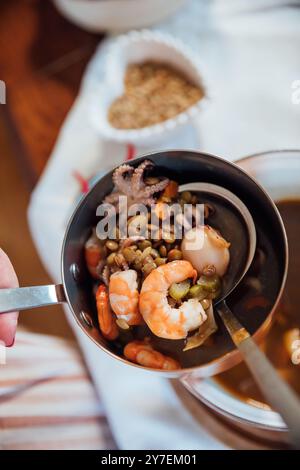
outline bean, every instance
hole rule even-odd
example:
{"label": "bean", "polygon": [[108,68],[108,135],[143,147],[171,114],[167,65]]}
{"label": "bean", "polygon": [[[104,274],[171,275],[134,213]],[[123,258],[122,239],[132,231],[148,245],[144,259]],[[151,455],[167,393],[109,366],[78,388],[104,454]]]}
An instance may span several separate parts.
{"label": "bean", "polygon": [[143,266],[141,261],[137,260],[135,261],[133,266],[136,271],[140,271],[141,270]]}
{"label": "bean", "polygon": [[125,258],[122,253],[118,253],[118,255],[117,253],[114,259],[115,263],[118,267],[123,267],[126,262]]}
{"label": "bean", "polygon": [[113,252],[118,250],[119,246],[117,242],[112,240],[108,240],[105,244],[106,248]]}
{"label": "bean", "polygon": [[172,244],[168,243],[165,243],[165,246],[168,253],[172,248]]}
{"label": "bean", "polygon": [[143,257],[142,264],[144,265],[148,263],[153,263],[153,259],[152,256],[149,255],[147,256],[144,258]]}
{"label": "bean", "polygon": [[159,252],[162,257],[166,257],[167,255],[167,248],[163,245],[162,244],[159,248]]}
{"label": "bean", "polygon": [[155,269],[156,269],[156,264],[152,261],[153,262],[146,263],[142,268],[143,273],[147,276],[152,271]]}
{"label": "bean", "polygon": [[107,257],[107,264],[109,265],[113,265],[115,261],[116,254],[117,253],[113,252]]}
{"label": "bean", "polygon": [[136,251],[131,247],[129,248],[130,247],[123,249],[122,253],[125,258],[127,262],[131,263],[135,260],[137,255],[136,256]]}
{"label": "bean", "polygon": [[170,261],[181,260],[183,256],[181,251],[177,249],[173,249],[169,251],[168,256],[168,260]]}
{"label": "bean", "polygon": [[186,203],[190,203],[192,198],[192,195],[190,191],[183,191],[180,196],[181,196],[181,199]]}
{"label": "bean", "polygon": [[159,257],[159,253],[158,250],[157,250],[153,248],[152,249],[150,255],[151,253],[151,255],[154,259],[158,257]]}
{"label": "bean", "polygon": [[141,241],[138,245],[139,249],[142,251],[144,251],[146,248],[151,247],[152,247],[152,242],[149,240],[145,240]]}
{"label": "bean", "polygon": [[156,257],[154,261],[156,265],[156,266],[160,266],[164,264],[166,264],[167,258],[165,258],[157,257],[157,259]]}
{"label": "bean", "polygon": [[144,249],[142,253],[141,258],[143,260],[149,256],[152,250],[152,248],[153,247],[149,246],[148,247]]}
{"label": "bean", "polygon": [[153,248],[156,249],[160,249],[161,245],[162,242],[160,241],[154,241],[153,244]]}
{"label": "bean", "polygon": [[142,252],[141,254],[140,250],[137,250],[136,253],[137,255],[134,261],[134,269],[137,269],[135,270],[139,271],[141,270],[143,265],[141,257]]}

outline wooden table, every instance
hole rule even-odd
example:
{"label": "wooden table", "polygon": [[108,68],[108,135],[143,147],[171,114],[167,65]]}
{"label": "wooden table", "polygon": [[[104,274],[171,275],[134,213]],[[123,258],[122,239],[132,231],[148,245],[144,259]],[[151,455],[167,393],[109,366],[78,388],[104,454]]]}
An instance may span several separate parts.
{"label": "wooden table", "polygon": [[35,185],[49,157],[60,127],[77,94],[83,72],[101,37],[84,31],[70,23],[59,14],[50,0],[16,0],[12,1],[0,0],[0,79],[6,82],[7,98],[7,105],[0,105],[0,111],[3,112],[9,124],[22,172],[30,189]]}

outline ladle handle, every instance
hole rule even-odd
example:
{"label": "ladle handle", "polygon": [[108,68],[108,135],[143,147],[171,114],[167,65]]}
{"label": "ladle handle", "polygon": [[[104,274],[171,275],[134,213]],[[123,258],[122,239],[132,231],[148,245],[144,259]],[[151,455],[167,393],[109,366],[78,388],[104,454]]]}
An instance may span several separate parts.
{"label": "ladle handle", "polygon": [[224,301],[218,311],[233,341],[241,353],[255,380],[268,402],[274,410],[278,411],[289,428],[290,442],[295,449],[300,449],[300,400],[296,394],[285,381],[281,379],[277,372],[266,356],[256,344],[248,332],[238,321]]}
{"label": "ladle handle", "polygon": [[45,286],[39,286],[4,289],[0,289],[0,314],[5,313],[24,310],[61,303],[66,300],[63,287],[62,285],[47,285]]}

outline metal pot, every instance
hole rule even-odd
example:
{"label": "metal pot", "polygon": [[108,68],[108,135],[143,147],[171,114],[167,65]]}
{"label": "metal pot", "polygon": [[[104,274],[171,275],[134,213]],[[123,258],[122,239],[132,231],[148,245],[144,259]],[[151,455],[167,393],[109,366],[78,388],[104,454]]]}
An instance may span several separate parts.
{"label": "metal pot", "polygon": [[[67,302],[78,324],[92,341],[115,358],[135,367],[141,367],[129,362],[117,354],[112,344],[106,341],[100,333],[93,299],[91,293],[91,282],[85,264],[83,248],[93,226],[97,224],[96,209],[106,194],[112,190],[112,170],[99,179],[86,196],[84,196],[75,210],[68,225],[63,243],[61,263],[62,285],[32,287],[0,290],[0,312],[26,309],[58,303]],[[158,172],[176,180],[181,184],[200,181],[221,185],[236,194],[247,206],[255,222],[270,240],[276,253],[280,280],[273,306],[269,313],[247,324],[247,318],[242,319],[245,325],[258,341],[264,336],[271,321],[272,316],[282,293],[286,277],[288,261],[286,235],[281,218],[272,200],[257,182],[235,165],[215,156],[195,151],[176,150],[172,151],[163,151],[145,155],[132,161],[131,165],[136,166],[146,158],[151,159],[155,164]],[[203,349],[194,367],[184,368],[178,372],[156,371],[171,378],[191,374],[200,377],[210,376],[226,370],[240,362],[241,357],[229,337],[220,321],[214,348]]]}

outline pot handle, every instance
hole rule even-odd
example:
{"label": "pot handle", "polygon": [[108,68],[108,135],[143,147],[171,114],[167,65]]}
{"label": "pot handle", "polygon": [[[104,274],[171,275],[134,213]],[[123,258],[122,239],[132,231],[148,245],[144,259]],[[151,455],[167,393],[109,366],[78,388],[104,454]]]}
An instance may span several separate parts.
{"label": "pot handle", "polygon": [[4,289],[0,289],[0,314],[16,311],[20,311],[34,308],[62,303],[66,301],[63,285],[48,285],[44,286],[39,286],[15,288]]}

